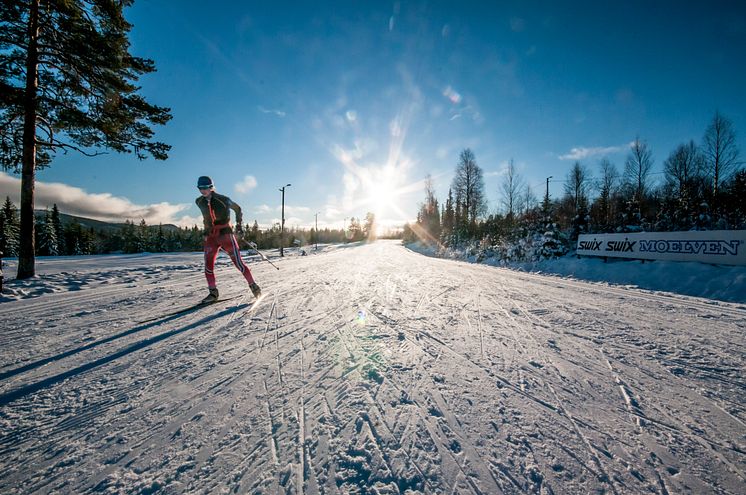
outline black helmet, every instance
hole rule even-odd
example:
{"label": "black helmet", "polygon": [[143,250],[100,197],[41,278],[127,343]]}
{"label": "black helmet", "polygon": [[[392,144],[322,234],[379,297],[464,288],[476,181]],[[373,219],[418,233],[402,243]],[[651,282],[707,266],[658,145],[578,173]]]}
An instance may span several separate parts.
{"label": "black helmet", "polygon": [[214,187],[214,185],[211,178],[207,176],[202,176],[198,178],[197,185],[198,188],[203,189]]}

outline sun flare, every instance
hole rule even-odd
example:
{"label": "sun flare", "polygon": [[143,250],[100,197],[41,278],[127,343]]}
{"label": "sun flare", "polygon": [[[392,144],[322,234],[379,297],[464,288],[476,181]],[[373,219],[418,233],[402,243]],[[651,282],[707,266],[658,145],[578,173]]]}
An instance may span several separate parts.
{"label": "sun flare", "polygon": [[383,173],[372,173],[369,181],[364,186],[367,196],[366,202],[371,211],[378,217],[389,211],[398,207],[397,201],[399,197],[399,190],[400,186],[399,181],[392,171],[384,169]]}

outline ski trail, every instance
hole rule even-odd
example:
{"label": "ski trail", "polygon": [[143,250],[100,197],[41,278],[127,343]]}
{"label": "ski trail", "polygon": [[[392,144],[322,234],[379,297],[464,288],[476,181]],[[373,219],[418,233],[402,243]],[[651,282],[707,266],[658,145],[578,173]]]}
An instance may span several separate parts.
{"label": "ski trail", "polygon": [[[141,290],[141,304],[112,306],[122,295],[76,299],[78,316],[68,317],[70,304],[57,317],[52,303],[29,318],[12,312],[2,314],[14,334],[0,337],[21,350],[3,349],[9,364],[1,368],[0,394],[56,376],[57,381],[0,406],[0,492],[39,493],[364,493],[660,493],[739,493],[744,482],[743,401],[745,386],[739,373],[746,351],[738,309],[724,308],[631,290],[608,291],[596,286],[423,257],[386,242],[350,247],[329,254],[284,259],[281,273],[252,267],[266,291],[266,300],[248,309],[244,281],[234,273],[223,280],[220,291],[246,296],[224,315],[218,307],[129,333],[139,320],[182,305],[192,292],[188,284],[164,292]],[[155,338],[145,346],[66,378],[58,376]],[[145,289],[154,278],[128,284]],[[195,324],[190,330],[163,336]]]}
{"label": "ski trail", "polygon": [[[601,460],[596,453],[596,450],[587,437],[581,430],[576,419],[570,412],[550,381],[544,382],[551,392],[556,401],[559,412],[568,419],[573,429],[584,445],[589,456],[598,469],[602,476],[601,481],[607,484],[614,494],[619,494],[612,477],[608,473]],[[541,346],[533,335],[527,331],[516,320],[516,316],[510,311],[504,308],[504,315],[515,322],[515,328],[521,329],[526,337],[535,345],[535,351],[542,361],[548,364],[553,373],[562,381],[562,375],[551,357],[542,352]]]}

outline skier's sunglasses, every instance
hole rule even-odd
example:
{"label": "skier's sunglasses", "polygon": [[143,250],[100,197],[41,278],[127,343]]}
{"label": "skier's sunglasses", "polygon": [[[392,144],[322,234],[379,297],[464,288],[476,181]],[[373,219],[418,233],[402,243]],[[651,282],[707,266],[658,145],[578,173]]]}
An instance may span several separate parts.
{"label": "skier's sunglasses", "polygon": [[200,190],[204,190],[211,189],[213,188],[213,185],[208,185],[204,186],[198,186],[199,191]]}

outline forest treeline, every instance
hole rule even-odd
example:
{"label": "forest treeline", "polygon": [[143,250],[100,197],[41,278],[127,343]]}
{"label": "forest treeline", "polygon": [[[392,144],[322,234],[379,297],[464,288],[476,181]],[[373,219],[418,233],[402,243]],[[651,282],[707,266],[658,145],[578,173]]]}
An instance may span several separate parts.
{"label": "forest treeline", "polygon": [[[37,217],[36,240],[36,256],[78,255],[122,253],[126,254],[148,252],[154,253],[169,252],[203,251],[204,230],[196,226],[189,228],[180,228],[173,225],[148,225],[144,219],[137,223],[128,220],[122,225],[108,224],[104,227],[86,226],[75,218],[70,221],[64,222],[56,204]],[[284,246],[304,246],[310,243],[332,243],[353,242],[374,237],[376,229],[375,216],[369,212],[363,220],[352,217],[342,229],[305,229],[292,227],[284,229]],[[0,213],[0,250],[6,258],[19,255],[20,235],[18,209],[7,196]],[[280,224],[276,223],[271,228],[262,229],[255,223],[243,225],[243,235],[239,237],[242,248],[255,241],[259,249],[279,248],[282,237]]]}
{"label": "forest treeline", "polygon": [[700,143],[682,142],[663,160],[661,172],[655,172],[653,151],[645,140],[638,137],[631,143],[624,163],[618,165],[605,157],[594,163],[575,161],[563,179],[555,176],[552,181],[564,183],[563,194],[555,199],[549,196],[549,177],[542,200],[525,181],[511,158],[500,185],[500,206],[489,213],[483,174],[472,149],[464,149],[460,154],[453,179],[445,201],[436,198],[432,179],[426,179],[425,199],[420,206],[416,222],[405,226],[404,237],[406,241],[422,241],[443,250],[467,248],[479,256],[494,256],[506,260],[534,260],[561,255],[567,252],[580,234],[651,231],[724,230],[746,228],[746,171],[741,160],[732,121],[717,111],[706,129]]}

